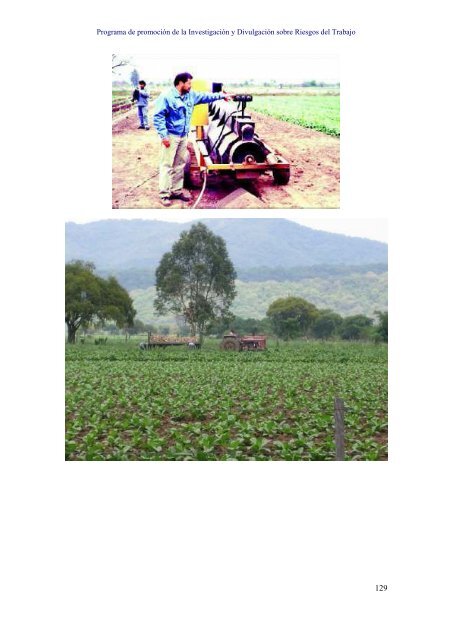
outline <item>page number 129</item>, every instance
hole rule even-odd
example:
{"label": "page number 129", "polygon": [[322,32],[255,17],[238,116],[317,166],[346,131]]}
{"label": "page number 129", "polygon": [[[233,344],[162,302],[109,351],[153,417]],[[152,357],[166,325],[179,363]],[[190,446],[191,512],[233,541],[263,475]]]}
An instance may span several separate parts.
{"label": "page number 129", "polygon": [[389,586],[385,585],[377,584],[376,587],[376,591],[387,591],[388,587]]}

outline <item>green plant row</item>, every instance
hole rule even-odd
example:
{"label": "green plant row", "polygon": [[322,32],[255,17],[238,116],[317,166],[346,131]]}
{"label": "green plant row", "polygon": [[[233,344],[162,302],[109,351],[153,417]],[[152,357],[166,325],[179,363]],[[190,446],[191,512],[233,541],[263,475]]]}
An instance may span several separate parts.
{"label": "green plant row", "polygon": [[99,345],[71,345],[67,347],[66,380],[66,458],[72,460],[333,460],[335,456],[333,418],[333,403],[335,395],[343,398],[346,406],[346,453],[349,460],[387,460],[387,351],[385,345],[300,342],[285,344],[272,343],[266,352],[221,352],[217,341],[211,340],[199,351],[176,347],[142,352],[134,342]]}
{"label": "green plant row", "polygon": [[251,104],[251,109],[284,121],[339,137],[340,133],[340,96],[320,95],[315,96],[309,95],[299,95],[295,96],[256,96]]}

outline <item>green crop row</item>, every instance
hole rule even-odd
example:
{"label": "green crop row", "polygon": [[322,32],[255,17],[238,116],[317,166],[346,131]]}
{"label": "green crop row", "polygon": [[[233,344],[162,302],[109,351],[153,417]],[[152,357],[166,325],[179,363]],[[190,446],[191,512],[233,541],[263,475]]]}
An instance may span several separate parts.
{"label": "green crop row", "polygon": [[335,136],[340,136],[340,95],[317,95],[275,96],[255,96],[250,106],[251,109],[278,119]]}
{"label": "green crop row", "polygon": [[346,453],[349,460],[387,460],[387,384],[386,347],[381,345],[304,343],[273,345],[265,352],[221,352],[217,342],[212,341],[199,351],[179,347],[142,351],[133,343],[116,343],[109,345],[76,345],[67,347],[66,456],[68,460],[331,460],[335,457],[333,419],[333,401],[335,396],[343,398],[346,406]]}

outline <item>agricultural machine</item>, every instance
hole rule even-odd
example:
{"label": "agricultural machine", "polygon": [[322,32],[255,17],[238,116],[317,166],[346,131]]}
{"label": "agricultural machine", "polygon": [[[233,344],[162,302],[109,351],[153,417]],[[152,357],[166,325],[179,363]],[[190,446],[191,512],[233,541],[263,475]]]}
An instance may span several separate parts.
{"label": "agricultural machine", "polygon": [[266,336],[261,335],[247,336],[240,336],[232,334],[223,335],[223,339],[220,345],[220,349],[231,351],[262,351],[266,349]]}
{"label": "agricultural machine", "polygon": [[[232,97],[232,103],[219,100],[208,105],[197,105],[194,110],[191,123],[192,127],[189,138],[187,162],[185,172],[186,184],[197,187],[211,175],[229,174],[240,180],[254,180],[267,171],[272,171],[275,184],[286,185],[290,178],[290,164],[261,140],[255,130],[255,122],[245,112],[246,105],[254,99],[248,94],[237,94]],[[221,92],[222,83],[213,83],[212,92]],[[193,83],[193,88],[207,90],[204,82]]]}

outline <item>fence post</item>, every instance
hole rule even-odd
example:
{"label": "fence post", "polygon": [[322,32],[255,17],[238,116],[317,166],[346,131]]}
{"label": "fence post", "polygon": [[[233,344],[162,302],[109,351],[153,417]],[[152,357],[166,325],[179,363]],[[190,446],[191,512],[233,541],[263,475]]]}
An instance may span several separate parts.
{"label": "fence post", "polygon": [[336,461],[345,461],[345,444],[344,421],[344,415],[345,411],[343,399],[335,397],[334,402],[334,410],[335,432],[336,454]]}

